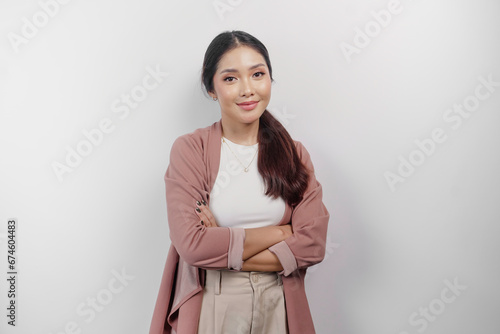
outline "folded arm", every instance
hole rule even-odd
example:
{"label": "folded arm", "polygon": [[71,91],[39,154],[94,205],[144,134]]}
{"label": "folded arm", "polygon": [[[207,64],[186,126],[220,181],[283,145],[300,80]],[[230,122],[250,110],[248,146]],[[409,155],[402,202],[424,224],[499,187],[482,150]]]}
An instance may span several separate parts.
{"label": "folded arm", "polygon": [[281,263],[276,255],[267,249],[251,257],[244,261],[242,267],[241,271],[252,271],[273,272],[271,271],[280,272],[284,269]]}
{"label": "folded arm", "polygon": [[[283,268],[278,258],[275,254],[268,250],[268,248],[284,240],[293,234],[291,224],[286,224],[279,226],[275,225],[257,228],[251,228],[245,229],[245,236],[244,241],[241,246],[243,248],[241,257],[243,261],[241,271],[282,271]],[[217,228],[217,223],[212,213],[204,201],[198,201],[195,211],[203,225],[209,228]]]}

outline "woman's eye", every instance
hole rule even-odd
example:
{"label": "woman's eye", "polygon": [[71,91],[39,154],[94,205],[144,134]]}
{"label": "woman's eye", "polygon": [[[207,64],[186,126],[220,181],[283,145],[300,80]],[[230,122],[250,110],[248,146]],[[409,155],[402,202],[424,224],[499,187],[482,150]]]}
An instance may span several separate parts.
{"label": "woman's eye", "polygon": [[[233,80],[231,79],[236,79],[233,77],[227,77],[223,80],[227,82],[232,82]],[[231,80],[229,80],[230,78]]]}
{"label": "woman's eye", "polygon": [[258,75],[258,77],[260,77],[264,75],[266,73],[262,72],[257,72],[253,75]]}

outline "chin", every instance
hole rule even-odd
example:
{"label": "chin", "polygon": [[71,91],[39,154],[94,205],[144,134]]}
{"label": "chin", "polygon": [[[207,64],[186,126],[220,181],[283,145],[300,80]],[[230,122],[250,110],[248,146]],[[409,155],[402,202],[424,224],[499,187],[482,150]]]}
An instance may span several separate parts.
{"label": "chin", "polygon": [[261,112],[256,112],[251,114],[243,115],[242,115],[241,119],[246,123],[252,123],[259,120],[263,113],[263,111]]}

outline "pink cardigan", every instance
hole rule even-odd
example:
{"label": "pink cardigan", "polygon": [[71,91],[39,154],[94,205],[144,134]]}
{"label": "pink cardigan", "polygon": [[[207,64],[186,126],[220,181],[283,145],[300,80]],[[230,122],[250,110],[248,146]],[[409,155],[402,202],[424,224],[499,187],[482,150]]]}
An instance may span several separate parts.
{"label": "pink cardigan", "polygon": [[[202,295],[206,269],[241,269],[244,237],[245,233],[243,228],[213,227],[208,228],[200,224],[199,218],[194,211],[196,201],[204,199],[209,206],[210,193],[217,176],[220,162],[221,140],[221,119],[211,125],[181,136],[174,141],[170,153],[170,161],[165,176],[167,211],[171,243],[162,278],[150,328],[150,334],[196,334],[201,307]],[[287,203],[284,215],[279,225],[291,222],[293,227],[293,235],[285,240],[268,248],[279,258],[284,270],[278,273],[282,276],[286,304],[287,320],[290,334],[306,334],[315,333],[314,327],[305,291],[304,280],[307,268],[322,261],[324,257],[328,223],[330,215],[322,201],[322,187],[315,177],[313,165],[308,152],[301,142],[294,140],[299,156],[310,171],[310,180],[302,201],[292,208]]]}

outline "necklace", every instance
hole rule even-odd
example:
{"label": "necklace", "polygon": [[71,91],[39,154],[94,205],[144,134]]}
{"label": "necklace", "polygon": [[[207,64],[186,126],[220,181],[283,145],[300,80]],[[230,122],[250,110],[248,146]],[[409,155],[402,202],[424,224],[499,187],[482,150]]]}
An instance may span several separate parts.
{"label": "necklace", "polygon": [[231,151],[232,153],[239,162],[243,168],[244,170],[244,172],[248,172],[248,169],[251,164],[253,161],[258,151],[258,149],[256,150],[254,155],[252,159],[246,168],[243,163],[242,163],[238,157],[233,151],[229,145],[225,140],[223,136],[222,135],[222,140],[228,147]]}

